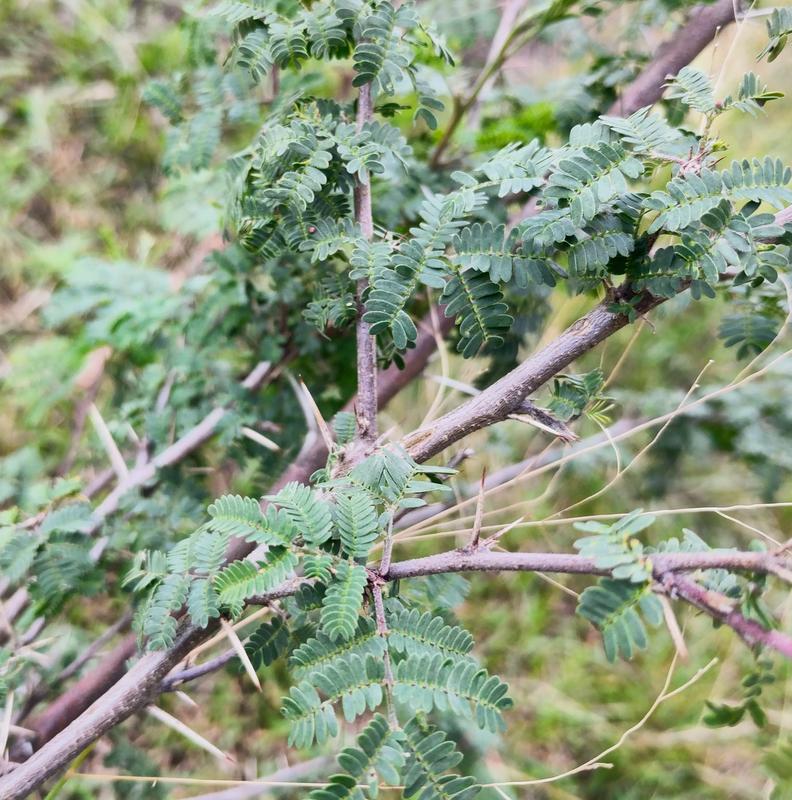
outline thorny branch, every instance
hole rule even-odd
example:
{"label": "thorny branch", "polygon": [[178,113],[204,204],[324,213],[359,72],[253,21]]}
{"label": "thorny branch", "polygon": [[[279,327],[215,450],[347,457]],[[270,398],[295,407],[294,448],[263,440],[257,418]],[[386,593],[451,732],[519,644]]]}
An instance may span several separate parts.
{"label": "thorny branch", "polygon": [[[198,644],[212,634],[214,628],[198,630],[186,625],[169,651],[144,655],[123,677],[57,736],[0,782],[0,793],[11,800],[23,797],[61,770],[94,740],[144,706],[161,690],[163,678]],[[434,423],[433,430],[416,431],[404,440],[416,460],[423,461],[466,434],[504,418],[515,411],[527,395],[576,358],[627,324],[627,319],[599,306],[562,334],[558,341],[529,359],[487,391]],[[717,30],[733,20],[732,0],[722,0],[693,14],[690,20],[625,93],[611,112],[627,114],[658,99],[667,73],[677,71],[711,41]],[[599,574],[577,556],[560,554],[460,553],[455,552],[390,565],[387,580],[441,571],[439,564],[446,560],[445,571],[450,571],[452,564],[463,570],[482,570],[488,561],[491,569],[512,569],[554,571]],[[697,583],[677,577],[676,572],[719,566],[759,572],[772,572],[787,569],[781,562],[765,561],[767,554],[746,553],[672,554],[689,559],[683,563],[661,562],[665,572],[654,571],[659,584],[669,573],[677,595],[715,616],[699,593],[704,590]],[[380,405],[420,372],[435,347],[434,335],[426,335],[409,356],[418,355],[402,376],[388,376],[388,388],[376,386]],[[792,651],[777,633],[751,626],[750,635],[788,655]],[[292,465],[282,477],[290,480],[311,474],[313,465],[325,458],[320,445],[312,460]],[[646,312],[663,301],[649,296],[641,297],[639,312]],[[297,588],[292,582],[270,594],[266,601],[292,593]],[[108,514],[119,505],[112,492],[105,501]],[[743,625],[738,618],[727,616],[722,622]],[[371,404],[360,399],[358,409],[368,408],[371,420]],[[496,567],[496,560],[509,556],[509,560]],[[241,552],[229,554],[235,558],[245,554]],[[471,411],[472,420],[463,419]],[[118,664],[121,653],[114,654]]]}
{"label": "thorny branch", "polygon": [[[0,793],[9,800],[21,800],[48,778],[63,769],[90,743],[148,703],[162,690],[162,682],[171,670],[188,655],[191,650],[215,630],[217,625],[212,624],[205,630],[185,624],[172,649],[146,654],[104,695],[70,725],[8,775],[0,779]],[[396,580],[424,575],[464,571],[520,571],[599,575],[606,575],[609,571],[596,567],[591,560],[579,555],[544,553],[503,553],[481,550],[473,553],[455,551],[391,564],[386,580]],[[787,566],[781,556],[772,553],[719,551],[699,553],[669,553],[653,557],[653,572],[659,586],[663,586],[667,574],[717,568],[766,574],[786,574]],[[744,635],[750,636],[750,644],[762,643],[792,658],[792,638],[776,631],[766,631],[757,624],[717,609],[700,586],[690,581],[673,578],[673,587],[677,596],[690,602]],[[304,581],[296,578],[264,596],[251,599],[250,604],[266,604],[294,593]]]}

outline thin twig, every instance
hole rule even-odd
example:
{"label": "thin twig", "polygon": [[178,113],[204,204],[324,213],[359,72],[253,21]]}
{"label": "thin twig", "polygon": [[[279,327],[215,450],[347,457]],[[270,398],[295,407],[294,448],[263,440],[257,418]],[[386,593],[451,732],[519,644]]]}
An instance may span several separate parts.
{"label": "thin twig", "polygon": [[389,631],[385,613],[382,592],[383,579],[376,573],[370,580],[370,585],[374,602],[376,623],[378,635],[384,640],[385,646],[383,654],[384,672],[384,680],[388,718],[390,727],[395,730],[398,726],[393,695],[394,680],[388,644]]}
{"label": "thin twig", "polygon": [[[357,403],[356,407],[359,438],[366,443],[372,443],[377,437],[377,379],[376,342],[370,331],[370,326],[362,319],[364,311],[363,296],[367,288],[367,281],[361,278],[357,285],[358,318],[356,325],[357,363]],[[355,217],[363,237],[368,240],[373,239],[373,225],[370,175],[358,176],[355,183]],[[357,130],[359,132],[373,119],[373,104],[370,84],[365,84],[358,89]]]}
{"label": "thin twig", "polygon": [[237,656],[237,652],[232,648],[199,665],[171,673],[162,683],[160,691],[165,692],[176,691],[182,684],[212,673],[217,671],[222,668]]}
{"label": "thin twig", "polygon": [[688,579],[671,573],[662,576],[662,584],[671,597],[678,597],[695,606],[720,622],[732,628],[749,647],[762,646],[776,650],[787,658],[792,660],[792,637],[776,630],[766,630],[758,622],[746,618],[736,607],[733,601]]}

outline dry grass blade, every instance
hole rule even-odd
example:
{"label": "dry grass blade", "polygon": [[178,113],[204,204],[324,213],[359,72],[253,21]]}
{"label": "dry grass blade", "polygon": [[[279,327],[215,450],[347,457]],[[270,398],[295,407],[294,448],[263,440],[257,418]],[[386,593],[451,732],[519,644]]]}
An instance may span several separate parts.
{"label": "dry grass blade", "polygon": [[[600,760],[618,750],[629,737],[642,728],[661,704],[683,692],[698,681],[713,667],[718,663],[718,659],[714,658],[707,664],[696,672],[690,679],[674,690],[668,691],[679,656],[675,655],[669,668],[662,690],[643,717],[621,735],[617,742],[588,761],[576,767],[565,772],[551,777],[531,780],[500,782],[498,786],[530,786],[554,782],[576,774],[594,769],[612,766]],[[490,784],[482,784],[486,787]]]}

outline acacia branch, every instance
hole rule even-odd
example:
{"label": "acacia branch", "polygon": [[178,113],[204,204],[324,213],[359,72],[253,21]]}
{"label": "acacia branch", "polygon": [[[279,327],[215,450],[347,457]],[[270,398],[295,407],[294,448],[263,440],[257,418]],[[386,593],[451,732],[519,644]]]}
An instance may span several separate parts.
{"label": "acacia branch", "polygon": [[[0,780],[0,795],[6,800],[22,800],[49,778],[70,764],[84,748],[151,701],[162,689],[166,676],[196,646],[214,632],[218,624],[212,623],[205,630],[184,624],[173,646],[165,651],[146,654],[108,691],[78,718],[24,762]],[[606,575],[610,572],[597,567],[591,559],[573,554],[477,552],[453,551],[432,556],[394,563],[382,579],[387,581],[450,572],[479,571],[524,571],[598,575]],[[758,552],[708,551],[701,553],[668,553],[654,556],[652,562],[655,578],[662,583],[666,574],[716,568],[776,575],[786,569],[781,557],[772,553]],[[293,579],[265,595],[250,600],[250,604],[267,604],[295,593],[305,579]],[[792,641],[777,632],[766,632],[765,642],[792,658]],[[752,623],[749,631],[757,642],[763,629]],[[695,592],[683,586],[678,595],[684,600],[686,590],[693,603]],[[736,620],[728,616],[722,619],[727,625]],[[736,619],[743,632],[748,629]]]}
{"label": "acacia branch", "polygon": [[[645,290],[635,294],[629,284],[624,284],[585,315],[576,321],[549,344],[531,356],[496,382],[467,401],[430,424],[407,435],[401,443],[418,463],[424,462],[467,435],[488,426],[505,420],[518,411],[527,396],[534,392],[577,359],[626,326],[634,319],[641,317],[671,298],[655,296]],[[792,221],[792,205],[777,212],[774,222],[782,226]],[[620,304],[629,304],[632,310],[630,316],[614,309]],[[689,282],[680,282],[677,294],[687,290]]]}
{"label": "acacia branch", "polygon": [[[356,334],[357,356],[357,417],[359,438],[365,443],[371,444],[377,437],[377,379],[376,340],[371,334],[369,324],[363,320],[364,309],[363,296],[368,284],[364,277],[357,282],[357,311]],[[354,193],[355,205],[355,216],[363,237],[369,242],[373,237],[373,220],[370,176],[366,174],[359,174],[356,180]],[[359,134],[373,118],[373,107],[371,89],[371,84],[367,83],[359,88],[356,126]]]}
{"label": "acacia branch", "polygon": [[468,434],[508,418],[510,414],[515,413],[527,395],[535,391],[578,358],[627,325],[630,320],[626,315],[609,310],[614,301],[634,299],[633,306],[636,314],[642,315],[664,302],[666,298],[655,297],[645,291],[635,298],[627,287],[614,298],[605,300],[568,328],[551,343],[527,359],[505,376],[463,404],[425,427],[412,432],[402,440],[402,444],[416,461],[424,462]]}
{"label": "acacia branch", "polygon": [[[125,663],[136,654],[136,638],[131,635],[126,637],[92,670],[62,694],[39,715],[30,721],[29,726],[36,731],[38,744],[44,744],[82,714],[92,703],[100,698],[125,674]],[[405,355],[403,370],[394,365],[383,371],[377,387],[379,408],[383,407],[402,389],[420,375],[437,347],[437,342],[428,315],[419,326],[419,334],[415,347]],[[327,450],[320,440],[316,446],[287,467],[269,491],[273,494],[290,481],[307,482],[313,472],[323,466],[327,458]],[[228,554],[229,561],[242,558],[249,554],[254,546],[238,538],[233,543]],[[254,380],[264,379],[258,367],[242,384],[249,389],[255,388]],[[441,333],[449,331],[453,321],[443,315],[440,319]],[[343,409],[353,411],[356,400],[353,396]]]}
{"label": "acacia branch", "polygon": [[641,108],[653,105],[661,98],[666,78],[670,75],[675,75],[685,66],[691,63],[724,27],[735,21],[735,10],[740,4],[740,0],[718,0],[714,4],[702,6],[693,10],[686,24],[676,31],[672,38],[659,47],[655,57],[625,90],[619,99],[613,104],[608,113],[612,115],[628,116]]}
{"label": "acacia branch", "polygon": [[[479,395],[433,423],[431,428],[419,429],[403,441],[417,461],[424,461],[469,433],[506,418],[522,401],[529,392],[533,391],[577,358],[626,325],[629,318],[608,310],[608,304],[603,302],[560,335],[557,339]],[[163,662],[144,657],[124,677],[58,736],[0,782],[0,790],[10,789],[9,798],[20,798],[68,764],[84,747],[147,702],[148,697],[136,687],[142,686],[146,693],[150,691],[152,671],[158,670]],[[643,292],[633,304],[636,313],[643,314],[665,301]],[[182,648],[180,639],[175,646],[158,657],[169,659],[166,674],[190,651]],[[192,630],[195,645],[210,634],[212,630],[197,631],[186,627],[184,637]],[[399,564],[392,564],[387,578],[410,577],[399,571]],[[75,743],[86,742],[75,751],[67,734],[74,729],[77,736]],[[121,714],[104,706],[121,703],[127,711]],[[253,548],[245,543],[234,557],[242,557]],[[543,560],[539,571],[552,571],[550,560]],[[579,559],[580,557],[548,554],[545,558]],[[456,561],[473,570],[472,562]],[[16,787],[24,787],[24,793],[14,794]],[[454,553],[445,557],[459,559],[461,555]],[[582,571],[579,561],[569,561]],[[623,293],[617,298],[624,300],[630,297]],[[749,568],[762,571],[755,563]],[[420,560],[412,562],[414,569]],[[523,557],[540,558],[530,554]],[[493,553],[489,557],[501,556]]]}
{"label": "acacia branch", "polygon": [[[596,566],[594,559],[577,554],[553,553],[528,553],[494,552],[481,549],[476,551],[455,550],[434,555],[393,563],[386,577],[390,581],[442,573],[478,571],[488,572],[513,571],[541,572],[609,576],[612,570]],[[655,577],[659,578],[668,573],[713,569],[756,572],[763,574],[774,574],[785,567],[783,560],[773,552],[712,550],[700,552],[676,552],[651,555],[651,564]]]}
{"label": "acacia branch", "polygon": [[684,600],[735,631],[742,640],[750,647],[767,647],[775,650],[792,661],[792,637],[776,630],[767,630],[754,620],[747,619],[735,606],[734,601],[681,576],[668,573],[663,576],[662,584],[670,596]]}
{"label": "acacia branch", "polygon": [[[418,430],[404,441],[417,461],[425,460],[468,433],[508,417],[525,397],[578,357],[626,325],[628,321],[626,317],[608,311],[606,304],[601,304],[562,334],[559,340],[530,358],[514,371],[472,400],[434,423],[433,430]],[[199,631],[186,627],[171,650],[145,656],[119,681],[66,729],[24,763],[0,781],[0,795],[11,800],[25,797],[52,775],[60,771],[90,743],[147,703],[164,676],[197,644],[211,634],[211,629]],[[418,374],[434,348],[434,336],[429,334],[409,356],[415,354]],[[632,94],[626,91],[617,110],[629,113],[631,96],[642,98],[639,106],[646,105],[647,94],[640,94],[637,89],[648,83],[645,70]],[[385,391],[380,386],[378,394],[394,393],[413,377],[393,377]],[[642,295],[637,310],[644,313],[662,302],[660,298]],[[663,74],[655,78],[657,97],[661,95],[664,78],[670,67],[662,67]],[[396,578],[404,562],[391,565],[388,578]],[[298,477],[311,475],[303,463],[297,468]],[[720,1],[710,8],[722,10],[725,0]],[[702,49],[709,40],[696,39]],[[707,20],[704,9],[697,18]],[[462,417],[469,412],[472,418],[466,422]],[[755,564],[751,569],[761,570]]]}

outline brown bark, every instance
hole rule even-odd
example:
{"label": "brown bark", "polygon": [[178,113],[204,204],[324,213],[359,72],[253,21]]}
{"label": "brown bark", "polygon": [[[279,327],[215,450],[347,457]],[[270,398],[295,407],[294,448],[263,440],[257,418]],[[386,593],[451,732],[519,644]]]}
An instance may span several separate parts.
{"label": "brown bark", "polygon": [[702,6],[694,10],[686,24],[674,33],[673,37],[661,46],[653,59],[632,83],[627,87],[622,95],[609,110],[609,115],[627,116],[644,107],[653,105],[661,98],[667,77],[675,75],[685,66],[691,63],[714,39],[720,30],[734,21],[735,0],[718,0],[714,4]]}

